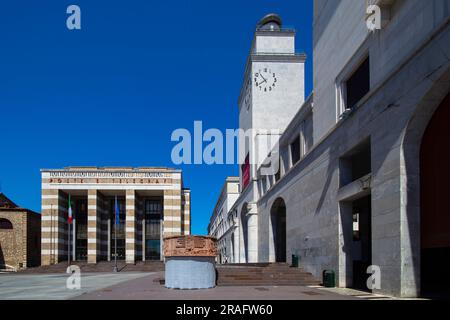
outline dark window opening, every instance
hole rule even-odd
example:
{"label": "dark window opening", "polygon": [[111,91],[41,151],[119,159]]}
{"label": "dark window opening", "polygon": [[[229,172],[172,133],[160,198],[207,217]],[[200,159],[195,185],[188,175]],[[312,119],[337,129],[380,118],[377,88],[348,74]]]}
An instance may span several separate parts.
{"label": "dark window opening", "polygon": [[163,212],[163,205],[161,199],[147,199],[145,202],[145,257],[146,260],[160,260],[161,228],[161,223]]}
{"label": "dark window opening", "polygon": [[7,219],[1,218],[0,221],[0,229],[5,230],[9,230],[13,229],[13,226],[11,222]]}
{"label": "dark window opening", "polygon": [[352,150],[346,155],[340,159],[340,175],[341,187],[361,178],[370,173],[371,173],[371,149],[370,141],[367,141],[356,147]]}
{"label": "dark window opening", "polygon": [[87,207],[87,197],[80,198],[72,197],[71,201],[72,203],[73,216],[76,221],[76,225],[75,229],[76,235],[76,239],[75,243],[76,247],[76,261],[83,261],[87,260],[87,220],[87,214],[88,216]]}
{"label": "dark window opening", "polygon": [[278,169],[275,175],[275,181],[279,181],[281,177],[281,159],[279,159],[278,165]]}
{"label": "dark window opening", "polygon": [[350,77],[346,82],[346,108],[349,109],[353,108],[370,90],[370,65],[369,56],[364,61],[359,67]]}
{"label": "dark window opening", "polygon": [[291,143],[290,147],[291,153],[292,165],[294,165],[299,161],[301,156],[300,151],[300,136],[299,136]]}

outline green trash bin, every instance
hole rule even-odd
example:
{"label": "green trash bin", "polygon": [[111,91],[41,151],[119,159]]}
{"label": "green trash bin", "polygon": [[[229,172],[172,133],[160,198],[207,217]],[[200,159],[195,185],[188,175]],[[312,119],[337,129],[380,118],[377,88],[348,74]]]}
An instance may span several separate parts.
{"label": "green trash bin", "polygon": [[299,267],[299,256],[295,254],[292,254],[292,265],[290,266],[297,268]]}
{"label": "green trash bin", "polygon": [[334,288],[335,286],[335,272],[332,270],[324,270],[323,273],[323,286],[329,288]]}

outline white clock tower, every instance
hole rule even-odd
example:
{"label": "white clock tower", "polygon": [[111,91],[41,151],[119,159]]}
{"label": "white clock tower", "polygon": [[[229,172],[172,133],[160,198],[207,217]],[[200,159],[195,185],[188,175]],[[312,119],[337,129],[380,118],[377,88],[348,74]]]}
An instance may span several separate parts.
{"label": "white clock tower", "polygon": [[[242,86],[238,102],[239,108],[239,127],[244,130],[253,129],[253,137],[243,150],[238,150],[242,160],[251,154],[249,150],[253,150],[251,143],[258,144],[264,138],[256,132],[263,130],[278,130],[282,133],[286,127],[304,102],[304,66],[306,55],[295,53],[295,30],[283,28],[281,18],[275,14],[268,14],[258,22],[256,29],[246,67]],[[256,174],[256,166],[248,166],[242,165],[240,172],[242,191],[253,182]]]}

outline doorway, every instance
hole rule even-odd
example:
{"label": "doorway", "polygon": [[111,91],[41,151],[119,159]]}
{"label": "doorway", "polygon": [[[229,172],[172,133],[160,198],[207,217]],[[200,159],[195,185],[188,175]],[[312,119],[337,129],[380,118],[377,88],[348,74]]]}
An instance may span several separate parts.
{"label": "doorway", "polygon": [[364,290],[370,290],[367,286],[367,280],[369,276],[367,272],[368,267],[372,264],[372,243],[371,239],[372,235],[371,228],[371,197],[370,195],[357,200],[352,203],[352,236],[353,244],[352,248],[353,280],[353,288]]}
{"label": "doorway", "polygon": [[88,245],[87,236],[87,197],[73,197],[72,200],[73,211],[73,215],[75,223],[73,224],[72,228],[75,227],[75,261],[87,261],[87,249]]}
{"label": "doorway", "polygon": [[448,190],[448,184],[450,180],[450,171],[448,167],[450,163],[450,150],[448,140],[449,136],[448,121],[450,117],[450,95],[449,93],[435,112],[426,129],[422,140],[420,152],[421,227],[421,295],[450,294],[450,279],[445,275],[445,271],[450,262],[450,215],[447,202]]}
{"label": "doorway", "polygon": [[115,198],[113,197],[109,198],[108,201],[109,215],[111,223],[110,234],[110,246],[111,250],[110,259],[114,261],[116,252],[117,252],[117,260],[125,260],[125,255],[126,251],[125,244],[126,244],[125,237],[125,230],[126,208],[125,197],[121,196],[122,197],[117,197],[117,203],[119,210],[119,219],[118,224],[116,224],[115,209]]}
{"label": "doorway", "polygon": [[367,274],[367,269],[372,263],[372,241],[371,208],[371,195],[369,194],[358,199],[345,201],[340,202],[340,215],[342,231],[341,239],[342,243],[341,263],[343,267],[340,273],[340,286],[368,291],[371,291],[367,286],[367,280],[371,274]]}
{"label": "doorway", "polygon": [[281,198],[277,198],[271,208],[271,229],[273,241],[274,254],[275,258],[275,262],[286,262],[286,208],[284,200]]}
{"label": "doorway", "polygon": [[144,215],[145,213],[145,260],[160,260],[161,256],[160,252],[161,244],[161,223],[163,206],[162,205],[162,200],[158,198],[153,199],[146,199],[145,202]]}

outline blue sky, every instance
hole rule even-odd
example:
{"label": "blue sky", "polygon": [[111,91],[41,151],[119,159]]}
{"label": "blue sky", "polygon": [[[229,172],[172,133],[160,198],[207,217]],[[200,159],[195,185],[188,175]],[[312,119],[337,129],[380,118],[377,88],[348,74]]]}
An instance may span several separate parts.
{"label": "blue sky", "polygon": [[[40,211],[40,169],[87,165],[102,166],[168,166],[183,169],[185,186],[192,189],[192,233],[205,234],[211,212],[226,176],[239,174],[237,165],[192,165],[174,166],[171,161],[171,150],[175,143],[170,141],[171,132],[178,127],[193,130],[193,121],[203,120],[203,128],[236,128],[238,124],[237,100],[255,25],[261,17],[270,12],[280,13],[285,26],[297,28],[297,51],[308,54],[306,69],[306,93],[310,94],[312,86],[312,0],[194,1],[164,1],[134,0],[125,1],[75,0],[70,2],[58,0],[26,1],[17,0],[3,3],[0,13],[0,37],[2,44],[0,51],[0,178],[1,190],[21,206]],[[71,4],[80,5],[82,13],[82,30],[70,31],[66,28],[66,7]]]}

